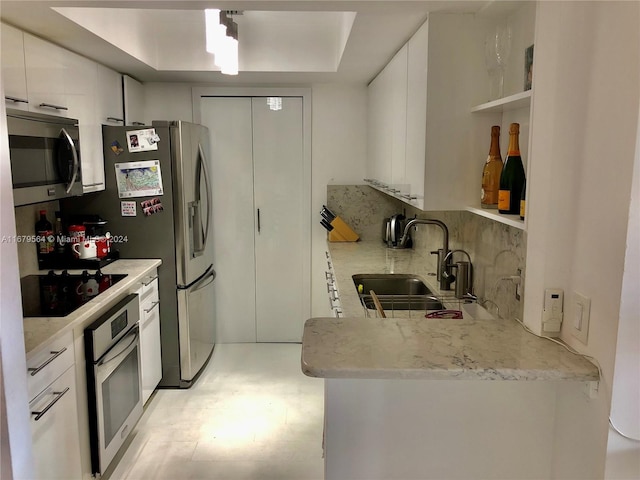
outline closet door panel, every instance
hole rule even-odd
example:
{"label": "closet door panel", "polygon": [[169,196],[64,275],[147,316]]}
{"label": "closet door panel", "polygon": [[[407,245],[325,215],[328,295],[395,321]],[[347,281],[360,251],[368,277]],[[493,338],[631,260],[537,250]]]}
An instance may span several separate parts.
{"label": "closet door panel", "polygon": [[255,266],[253,176],[251,99],[232,97],[204,97],[201,101],[202,124],[208,127],[210,132],[210,153],[213,201],[212,216],[213,233],[214,267],[217,273],[215,288],[217,328],[216,337],[219,343],[256,342],[255,305]]}
{"label": "closet door panel", "polygon": [[261,342],[301,342],[303,324],[306,319],[303,308],[304,252],[307,235],[303,228],[305,218],[304,203],[305,188],[303,152],[303,128],[302,97],[283,97],[281,110],[272,110],[267,103],[267,98],[256,97],[252,99],[253,111],[253,147],[255,182],[256,223],[259,209],[259,230],[256,236],[256,297],[257,339]]}

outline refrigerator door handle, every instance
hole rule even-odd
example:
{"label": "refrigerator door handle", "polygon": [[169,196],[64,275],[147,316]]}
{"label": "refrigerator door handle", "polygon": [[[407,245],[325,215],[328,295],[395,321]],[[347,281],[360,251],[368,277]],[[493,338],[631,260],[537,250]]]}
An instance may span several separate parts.
{"label": "refrigerator door handle", "polygon": [[[213,265],[210,265],[205,271],[205,272],[192,282],[186,285],[177,285],[177,290],[191,290],[195,291],[200,289],[212,282],[217,276],[217,272],[213,269]],[[205,283],[204,282],[211,279]]]}
{"label": "refrigerator door handle", "polygon": [[[194,210],[193,234],[194,248],[193,257],[200,255],[205,251],[209,235],[212,196],[210,180],[208,173],[207,160],[202,147],[201,142],[198,145],[198,160],[196,184],[197,199],[194,203],[196,207]],[[203,176],[204,177],[206,192],[206,202],[207,206],[204,223],[202,217],[200,191],[200,184]]]}

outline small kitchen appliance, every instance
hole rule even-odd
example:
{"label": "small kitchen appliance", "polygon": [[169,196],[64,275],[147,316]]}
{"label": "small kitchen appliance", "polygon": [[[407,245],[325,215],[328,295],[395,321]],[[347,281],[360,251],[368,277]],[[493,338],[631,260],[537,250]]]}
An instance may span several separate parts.
{"label": "small kitchen appliance", "polygon": [[393,215],[389,218],[385,218],[383,222],[383,240],[389,248],[411,248],[412,244],[411,238],[409,237],[404,245],[399,244],[402,237],[406,223],[406,217],[402,214],[398,213]]}
{"label": "small kitchen appliance", "polygon": [[18,110],[6,109],[10,159],[13,187],[14,205],[18,206],[82,195],[83,191],[81,173],[78,120]]}

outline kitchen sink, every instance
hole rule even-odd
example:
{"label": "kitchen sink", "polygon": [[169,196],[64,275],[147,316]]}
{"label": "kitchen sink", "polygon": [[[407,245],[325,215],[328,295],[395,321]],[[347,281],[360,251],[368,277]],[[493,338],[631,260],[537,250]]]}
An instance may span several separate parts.
{"label": "kitchen sink", "polygon": [[441,310],[443,306],[424,282],[419,277],[409,274],[357,274],[352,276],[356,290],[358,291],[361,302],[366,309],[375,309],[375,305],[369,292],[373,290],[378,297],[384,310]]}

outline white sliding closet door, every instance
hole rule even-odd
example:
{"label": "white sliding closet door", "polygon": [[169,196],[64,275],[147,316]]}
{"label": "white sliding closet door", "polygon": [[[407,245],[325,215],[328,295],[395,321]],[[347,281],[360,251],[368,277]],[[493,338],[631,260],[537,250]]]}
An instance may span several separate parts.
{"label": "white sliding closet door", "polygon": [[305,193],[303,165],[303,135],[302,98],[282,97],[282,110],[272,110],[267,103],[267,98],[252,98],[253,112],[253,149],[255,184],[254,188],[256,209],[260,214],[260,224],[256,239],[256,297],[257,341],[262,342],[289,342],[301,340],[304,319],[303,296],[304,248],[310,248],[304,243],[309,234],[303,227],[305,214],[303,197]]}
{"label": "white sliding closet door", "polygon": [[310,246],[307,212],[308,181],[305,177],[303,142],[303,116],[302,99],[298,97],[282,97],[282,110],[270,110],[265,97],[201,97],[201,122],[211,131],[212,182],[214,191],[213,220],[214,267],[218,273],[215,291],[218,323],[217,338],[220,343],[243,342],[301,342],[303,324],[308,316],[308,270],[305,266]]}
{"label": "white sliding closet door", "polygon": [[253,175],[252,116],[250,98],[219,97],[204,97],[201,106],[201,123],[210,129],[210,154],[213,203],[212,214],[213,261],[217,276],[214,286],[217,324],[216,337],[219,343],[256,342],[255,313],[255,265]]}

